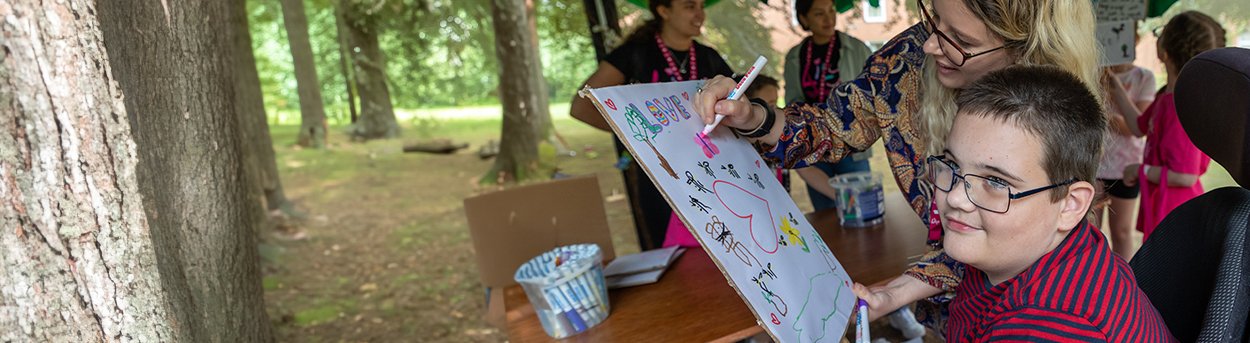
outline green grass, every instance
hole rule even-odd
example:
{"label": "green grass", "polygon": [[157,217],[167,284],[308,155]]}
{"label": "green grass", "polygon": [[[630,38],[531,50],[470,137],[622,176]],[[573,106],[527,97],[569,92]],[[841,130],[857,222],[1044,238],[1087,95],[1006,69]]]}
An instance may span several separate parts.
{"label": "green grass", "polygon": [[277,277],[271,276],[267,276],[263,278],[263,289],[268,290],[273,290],[278,288],[281,284]]}
{"label": "green grass", "polygon": [[346,299],[324,304],[296,312],[294,316],[294,321],[297,326],[310,326],[332,320],[338,317],[340,313],[346,313],[353,312],[356,307],[356,300]]}
{"label": "green grass", "polygon": [[[478,106],[426,108],[422,109],[395,109],[396,117],[401,124],[412,124],[424,119],[432,119],[441,121],[448,120],[486,120],[498,122],[502,115],[502,105],[483,105]],[[296,109],[285,109],[279,110],[267,109],[270,126],[297,126],[300,122],[300,112]],[[570,104],[566,102],[558,102],[553,101],[550,107],[550,112],[553,119],[568,118]],[[332,118],[327,118],[332,126],[342,126],[348,123]]]}
{"label": "green grass", "polygon": [[[440,108],[408,110],[404,109],[396,110],[396,116],[401,126],[403,139],[417,140],[439,138],[449,138],[458,141],[483,142],[489,139],[497,140],[502,127],[502,116],[500,106],[497,105],[453,108]],[[297,138],[299,127],[298,111],[284,111],[270,111],[270,126],[273,142],[280,146],[293,145]],[[552,119],[556,126],[569,125],[582,125],[568,115],[569,103],[551,104],[550,111]],[[330,130],[342,133],[348,128],[348,124],[331,122]]]}

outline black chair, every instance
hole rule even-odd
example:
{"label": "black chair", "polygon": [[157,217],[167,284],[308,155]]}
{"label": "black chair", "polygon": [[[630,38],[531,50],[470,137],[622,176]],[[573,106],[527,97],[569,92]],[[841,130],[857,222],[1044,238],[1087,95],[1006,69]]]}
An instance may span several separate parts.
{"label": "black chair", "polygon": [[1250,99],[1250,49],[1227,48],[1209,51],[1194,58],[1184,67],[1177,81],[1175,95],[1177,109],[1182,125],[1195,145],[1225,167],[1241,187],[1226,187],[1208,192],[1183,204],[1171,212],[1159,225],[1130,262],[1140,287],[1160,313],[1172,334],[1182,342],[1247,342],[1246,323],[1250,316],[1250,240],[1246,232],[1250,226],[1250,191],[1243,187],[1250,184]]}

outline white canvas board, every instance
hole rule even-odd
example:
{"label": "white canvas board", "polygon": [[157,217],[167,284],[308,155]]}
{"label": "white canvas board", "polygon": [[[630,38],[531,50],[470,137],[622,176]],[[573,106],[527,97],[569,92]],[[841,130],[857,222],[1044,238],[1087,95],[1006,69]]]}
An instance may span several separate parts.
{"label": "white canvas board", "polygon": [[747,139],[735,136],[728,127],[717,127],[704,142],[697,135],[704,127],[693,107],[694,95],[702,81],[630,85],[593,89],[589,93],[616,133],[646,172],[755,315],[760,325],[778,342],[838,342],[845,332],[856,298],[850,289],[852,282],[840,264]]}

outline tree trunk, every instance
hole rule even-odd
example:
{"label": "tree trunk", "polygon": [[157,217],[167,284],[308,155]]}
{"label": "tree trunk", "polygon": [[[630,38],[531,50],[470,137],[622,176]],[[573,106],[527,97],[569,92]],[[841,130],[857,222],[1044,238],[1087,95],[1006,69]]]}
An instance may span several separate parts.
{"label": "tree trunk", "polygon": [[[268,210],[280,210],[289,216],[302,216],[295,209],[293,205],[285,196],[276,165],[276,157],[264,107],[263,97],[258,76],[246,10],[246,0],[231,0],[231,21],[234,26],[233,51],[235,59],[234,82],[236,99],[235,106],[240,126],[241,139],[248,175],[255,177],[248,182],[253,186],[253,198],[262,199]],[[256,196],[255,188],[259,188],[259,197]]]}
{"label": "tree trunk", "polygon": [[169,323],[190,329],[189,341],[268,342],[273,340],[270,323],[264,310],[254,223],[249,204],[235,105],[234,79],[232,50],[235,27],[229,23],[231,2],[174,0],[115,0],[99,2],[101,25],[116,81],[126,95],[125,102],[139,157],[137,176],[156,250],[162,288],[168,291],[174,307],[180,310],[177,320]]}
{"label": "tree trunk", "polygon": [[364,13],[351,4],[351,0],[342,0],[341,5],[345,10],[344,15],[349,36],[356,83],[356,88],[360,97],[361,115],[352,132],[353,138],[363,140],[398,137],[401,132],[393,110],[386,79],[386,60],[378,42],[378,27],[376,15]]}
{"label": "tree trunk", "polygon": [[294,65],[301,112],[301,127],[298,137],[297,144],[304,147],[323,148],[325,143],[326,135],[326,118],[315,64],[309,39],[308,26],[303,0],[281,0],[284,26],[286,30]]}
{"label": "tree trunk", "polygon": [[550,140],[555,143],[560,143],[553,139],[554,128],[550,118],[548,88],[543,73],[540,53],[541,49],[536,26],[537,14],[534,0],[524,0],[527,20],[527,29],[531,38],[532,54],[533,61],[530,65],[532,69],[531,74],[537,77],[528,80],[531,84],[529,88],[535,100],[534,110],[536,115],[531,118],[533,127],[537,130],[537,137],[541,140]]}
{"label": "tree trunk", "polygon": [[492,0],[492,17],[495,30],[496,52],[500,67],[500,78],[499,91],[503,108],[503,126],[499,154],[492,169],[482,181],[488,182],[511,182],[540,177],[540,157],[538,153],[538,143],[547,137],[551,125],[541,67],[533,26],[527,17],[527,0]]}
{"label": "tree trunk", "polygon": [[350,123],[355,124],[358,118],[358,114],[356,104],[356,90],[354,86],[356,80],[350,66],[352,63],[348,49],[352,46],[348,40],[349,34],[345,25],[345,21],[343,11],[344,9],[342,5],[336,3],[335,8],[336,35],[339,44],[340,70],[343,77],[347,98],[347,103],[350,116]]}
{"label": "tree trunk", "polygon": [[121,90],[110,82],[108,61],[91,1],[7,1],[0,6],[2,59],[0,63],[0,206],[4,214],[0,219],[0,342],[184,341],[187,337],[157,273],[156,253],[143,212],[143,201],[134,172],[138,157],[126,119]]}

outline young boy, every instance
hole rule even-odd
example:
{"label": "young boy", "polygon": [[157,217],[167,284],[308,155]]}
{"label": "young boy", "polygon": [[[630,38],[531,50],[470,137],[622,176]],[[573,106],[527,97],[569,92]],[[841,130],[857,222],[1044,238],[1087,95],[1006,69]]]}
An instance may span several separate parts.
{"label": "young boy", "polygon": [[1097,99],[1074,76],[1053,67],[1016,66],[989,74],[957,96],[958,111],[943,154],[929,158],[929,172],[944,229],[944,247],[949,255],[967,266],[951,305],[945,334],[951,342],[1013,341],[1050,342],[1175,342],[1155,308],[1139,289],[1127,263],[1111,251],[1099,230],[1086,220],[1097,188],[1093,185],[1100,158],[1106,122]]}

